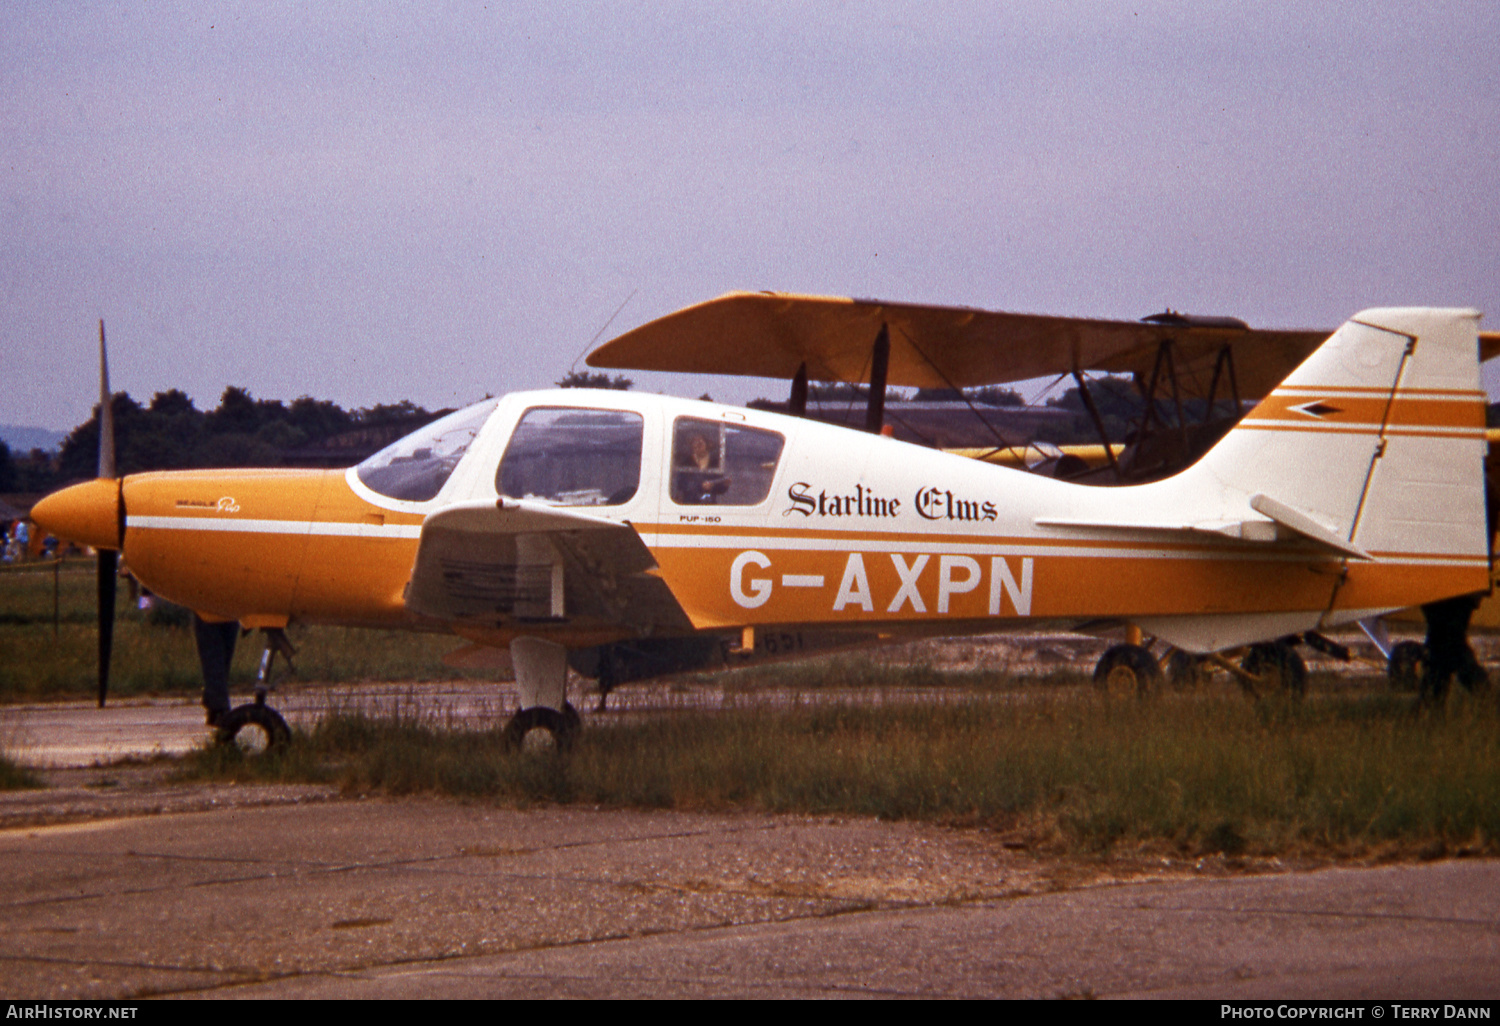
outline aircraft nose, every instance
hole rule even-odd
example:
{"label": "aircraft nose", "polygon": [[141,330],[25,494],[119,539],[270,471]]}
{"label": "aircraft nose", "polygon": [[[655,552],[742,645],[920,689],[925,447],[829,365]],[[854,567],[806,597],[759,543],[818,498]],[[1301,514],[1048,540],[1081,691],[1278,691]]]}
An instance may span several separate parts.
{"label": "aircraft nose", "polygon": [[122,512],[119,479],[100,478],[63,489],[44,498],[33,507],[30,518],[45,531],[62,539],[102,549],[120,549],[122,540]]}

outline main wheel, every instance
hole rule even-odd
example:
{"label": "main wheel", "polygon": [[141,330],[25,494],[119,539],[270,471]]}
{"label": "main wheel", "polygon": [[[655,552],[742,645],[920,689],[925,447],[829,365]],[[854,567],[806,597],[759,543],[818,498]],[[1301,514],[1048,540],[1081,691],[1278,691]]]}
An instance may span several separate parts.
{"label": "main wheel", "polygon": [[[563,711],[559,712],[549,707],[538,706],[520,710],[506,724],[503,734],[503,745],[507,751],[552,749],[563,754],[571,749],[581,728],[580,718],[570,703],[565,703]],[[537,735],[549,735],[545,739]]]}
{"label": "main wheel", "polygon": [[1425,644],[1414,641],[1405,641],[1397,644],[1392,648],[1388,662],[1388,678],[1392,690],[1415,692],[1419,690],[1426,672],[1429,657]]}
{"label": "main wheel", "polygon": [[1109,648],[1101,657],[1094,672],[1093,681],[1096,687],[1110,695],[1126,696],[1130,695],[1145,696],[1158,687],[1162,681],[1161,668],[1150,652],[1142,646],[1122,644]]}
{"label": "main wheel", "polygon": [[1241,669],[1277,691],[1281,691],[1294,698],[1303,698],[1306,690],[1306,667],[1301,657],[1291,645],[1283,641],[1253,645],[1241,661]]}
{"label": "main wheel", "polygon": [[272,708],[263,704],[249,703],[235,708],[221,717],[217,725],[216,741],[220,744],[236,746],[247,755],[257,755],[283,748],[290,743],[291,733],[286,721]]}

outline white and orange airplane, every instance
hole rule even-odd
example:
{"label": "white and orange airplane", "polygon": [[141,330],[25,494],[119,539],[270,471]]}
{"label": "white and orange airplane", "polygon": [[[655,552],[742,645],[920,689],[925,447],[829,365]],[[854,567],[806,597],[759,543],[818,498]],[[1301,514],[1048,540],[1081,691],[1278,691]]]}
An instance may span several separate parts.
{"label": "white and orange airplane", "polygon": [[[1107,489],[1070,484],[812,420],[697,401],[616,391],[559,390],[516,394],[456,411],[346,471],[234,470],[107,475],[45,498],[32,514],[45,531],[124,554],[134,574],[151,590],[210,619],[276,631],[296,621],[449,632],[485,648],[508,650],[521,696],[506,737],[517,742],[536,727],[569,744],[579,723],[567,697],[568,665],[606,684],[736,659],[787,658],[822,649],[925,636],[1132,626],[1187,652],[1210,652],[1330,627],[1490,586],[1483,481],[1485,396],[1479,381],[1478,312],[1459,309],[1367,309],[1337,329],[1196,464],[1166,480]],[[1129,670],[1155,660],[1143,647],[1114,646],[1104,659]],[[235,722],[266,726],[262,713]]]}

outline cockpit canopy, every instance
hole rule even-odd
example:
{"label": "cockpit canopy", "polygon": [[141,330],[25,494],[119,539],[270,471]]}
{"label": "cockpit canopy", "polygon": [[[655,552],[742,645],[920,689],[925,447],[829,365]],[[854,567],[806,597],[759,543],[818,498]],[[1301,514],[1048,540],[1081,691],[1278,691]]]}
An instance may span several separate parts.
{"label": "cockpit canopy", "polygon": [[357,466],[356,474],[364,485],[380,495],[397,500],[420,502],[434,498],[448,479],[473,440],[495,409],[500,399],[490,398],[452,413],[402,438],[371,456]]}
{"label": "cockpit canopy", "polygon": [[[539,405],[525,408],[511,430],[493,477],[498,495],[568,507],[611,507],[629,505],[640,493],[645,458],[663,461],[665,498],[678,505],[756,506],[766,501],[786,440],[781,433],[713,417],[682,415],[674,417],[666,446],[646,445],[647,416],[638,411],[581,406]],[[385,498],[409,502],[428,502],[438,495],[499,404],[499,399],[487,399],[435,421],[374,454],[354,469],[360,483]]]}

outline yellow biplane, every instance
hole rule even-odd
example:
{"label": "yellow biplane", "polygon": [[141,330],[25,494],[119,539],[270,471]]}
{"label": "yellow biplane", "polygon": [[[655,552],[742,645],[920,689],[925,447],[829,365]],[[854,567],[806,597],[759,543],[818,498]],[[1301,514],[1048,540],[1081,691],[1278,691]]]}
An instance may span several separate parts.
{"label": "yellow biplane", "polygon": [[[33,512],[46,531],[122,554],[145,586],[211,620],[269,632],[261,685],[284,628],[295,621],[447,632],[510,656],[521,700],[505,731],[512,744],[539,728],[566,747],[579,729],[567,692],[569,666],[603,687],[664,673],[919,637],[1040,629],[1098,631],[1132,626],[1187,652],[1210,652],[1319,630],[1488,586],[1483,476],[1484,426],[1476,311],[1435,309],[1368,309],[1319,342],[1305,332],[1258,336],[1231,322],[1126,324],[785,297],[725,297],[621,335],[593,355],[595,366],[641,366],[662,338],[706,352],[704,370],[789,375],[804,392],[809,377],[873,382],[866,433],[794,416],[620,391],[554,390],[489,399],[431,424],[346,471],[234,470],[115,475],[102,444],[100,478],[46,497]],[[1296,368],[1198,461],[1173,477],[1104,489],[1075,484],[903,443],[880,434],[880,397],[887,381],[918,383],[926,372],[950,387],[1027,374],[990,365],[996,326],[1015,327],[1020,351],[1066,340],[1079,365],[1129,370],[1161,360],[1234,390],[1261,389],[1246,343],[1271,345]],[[225,735],[253,726],[279,741],[286,727],[264,703],[264,691],[218,723]],[[800,348],[786,318],[825,316],[836,305],[833,334],[848,347]],[[1102,669],[1147,674],[1157,665],[1148,650],[1128,642],[1107,651]],[[1120,342],[1118,364],[1089,350],[1102,337]],[[935,322],[953,334],[949,345],[926,331]],[[107,644],[101,641],[101,702],[107,679]]]}

